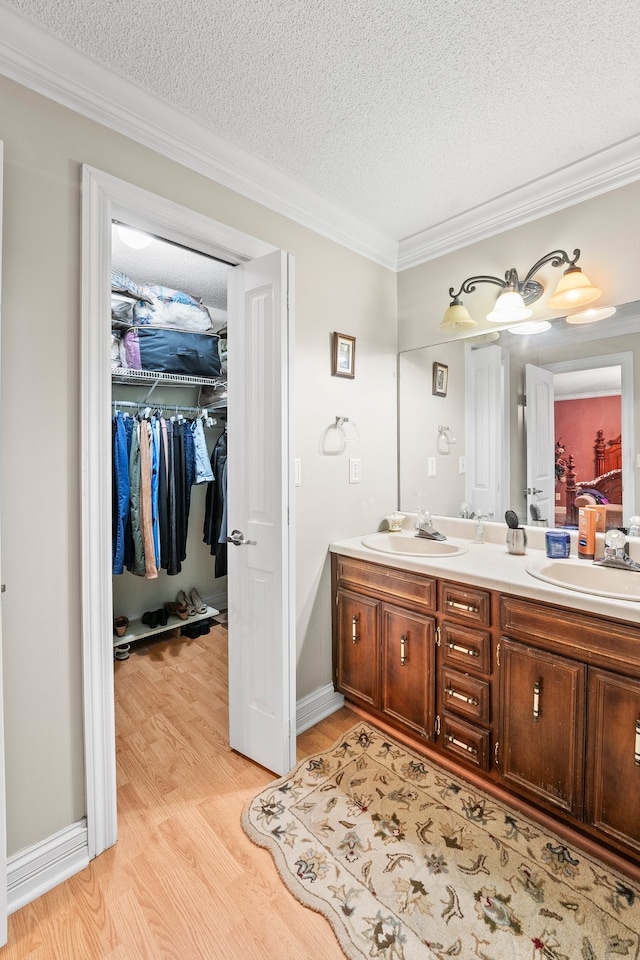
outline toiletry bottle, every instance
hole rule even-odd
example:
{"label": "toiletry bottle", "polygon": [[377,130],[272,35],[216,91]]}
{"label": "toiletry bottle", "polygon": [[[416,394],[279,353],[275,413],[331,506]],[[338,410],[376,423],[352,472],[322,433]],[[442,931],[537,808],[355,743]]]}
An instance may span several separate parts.
{"label": "toiletry bottle", "polygon": [[597,516],[595,511],[580,506],[579,511],[578,536],[578,557],[584,559],[593,560],[595,556],[595,539]]}

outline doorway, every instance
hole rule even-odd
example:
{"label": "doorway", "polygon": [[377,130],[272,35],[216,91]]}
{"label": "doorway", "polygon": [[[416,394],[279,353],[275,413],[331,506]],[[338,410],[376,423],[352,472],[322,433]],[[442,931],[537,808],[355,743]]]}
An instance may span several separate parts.
{"label": "doorway", "polygon": [[[274,720],[282,730],[283,752],[289,760],[295,755],[294,717],[295,707],[295,649],[292,602],[293,526],[288,519],[288,499],[291,489],[290,464],[289,363],[292,323],[291,319],[283,336],[278,332],[289,291],[280,281],[289,277],[290,258],[274,247],[181,206],[88,166],[83,171],[82,471],[83,672],[88,854],[91,859],[117,841],[112,634],[111,571],[111,440],[109,427],[111,410],[110,335],[108,322],[110,303],[111,224],[114,219],[236,265],[238,277],[248,277],[244,264],[272,262],[279,273],[274,310],[269,311],[260,297],[255,298],[257,319],[269,319],[269,330],[281,337],[274,352],[264,351],[264,356],[275,356],[279,389],[269,391],[273,401],[266,414],[279,426],[282,456],[254,472],[267,476],[279,497],[274,523],[281,531],[279,546],[284,548],[274,574],[282,580],[279,589],[289,602],[279,612],[278,649],[273,661],[277,665],[272,677],[279,687]],[[241,348],[237,353],[239,371],[235,379],[242,392],[244,355]],[[251,319],[252,292],[248,280],[245,298],[240,298]],[[252,452],[243,442],[241,455],[245,458],[261,453],[258,444]],[[241,418],[237,424],[241,436]]]}

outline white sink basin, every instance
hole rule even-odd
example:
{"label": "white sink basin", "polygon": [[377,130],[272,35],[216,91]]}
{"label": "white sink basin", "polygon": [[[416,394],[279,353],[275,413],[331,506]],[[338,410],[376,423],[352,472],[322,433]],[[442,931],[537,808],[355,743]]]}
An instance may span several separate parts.
{"label": "white sink basin", "polygon": [[413,533],[407,532],[401,533],[381,532],[366,536],[361,540],[364,546],[377,551],[399,555],[419,557],[436,557],[445,558],[458,556],[467,552],[469,548],[454,540],[432,540],[416,537]]}
{"label": "white sink basin", "polygon": [[563,588],[597,596],[634,601],[640,601],[640,572],[636,572],[603,567],[586,560],[574,559],[545,559],[532,562],[526,566],[527,573],[541,580]]}

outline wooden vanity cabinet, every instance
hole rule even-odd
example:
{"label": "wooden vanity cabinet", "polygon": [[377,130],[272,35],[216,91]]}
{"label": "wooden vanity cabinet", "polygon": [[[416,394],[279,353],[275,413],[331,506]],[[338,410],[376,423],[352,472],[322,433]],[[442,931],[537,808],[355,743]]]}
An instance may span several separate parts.
{"label": "wooden vanity cabinet", "polygon": [[429,611],[435,611],[436,599],[435,579],[416,574],[400,572],[390,568],[345,557],[331,558],[335,588],[334,647],[335,687],[349,700],[419,740],[433,740],[435,687],[434,674],[436,623]]}
{"label": "wooden vanity cabinet", "polygon": [[552,817],[570,836],[597,843],[603,856],[622,856],[640,868],[640,626],[559,606],[452,582],[354,558],[332,555],[334,594],[333,640],[336,689],[370,716],[404,734],[416,747],[507,799],[534,816]]}
{"label": "wooden vanity cabinet", "polygon": [[438,608],[440,615],[438,635],[437,688],[438,714],[436,724],[438,746],[446,753],[482,770],[489,770],[491,763],[490,743],[491,701],[491,596],[489,591],[443,580],[439,587],[439,599]]}
{"label": "wooden vanity cabinet", "polygon": [[640,853],[640,680],[626,677],[600,669],[589,669],[589,722],[587,736],[587,762],[586,821],[608,838],[628,844]]}
{"label": "wooden vanity cabinet", "polygon": [[520,793],[561,809],[578,818],[582,818],[583,800],[583,764],[586,674],[586,665],[504,638],[500,645],[500,704],[499,771],[501,777]]}

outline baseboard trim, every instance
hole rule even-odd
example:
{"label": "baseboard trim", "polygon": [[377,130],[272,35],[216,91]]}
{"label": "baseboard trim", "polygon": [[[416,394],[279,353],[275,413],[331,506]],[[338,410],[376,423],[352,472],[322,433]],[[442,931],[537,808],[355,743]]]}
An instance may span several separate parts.
{"label": "baseboard trim", "polygon": [[14,856],[7,858],[7,913],[12,913],[39,897],[86,867],[89,863],[88,836],[86,818],[79,821]]}
{"label": "baseboard trim", "polygon": [[344,698],[342,694],[336,693],[331,682],[298,701],[296,708],[296,734],[300,734],[338,710],[344,705]]}

